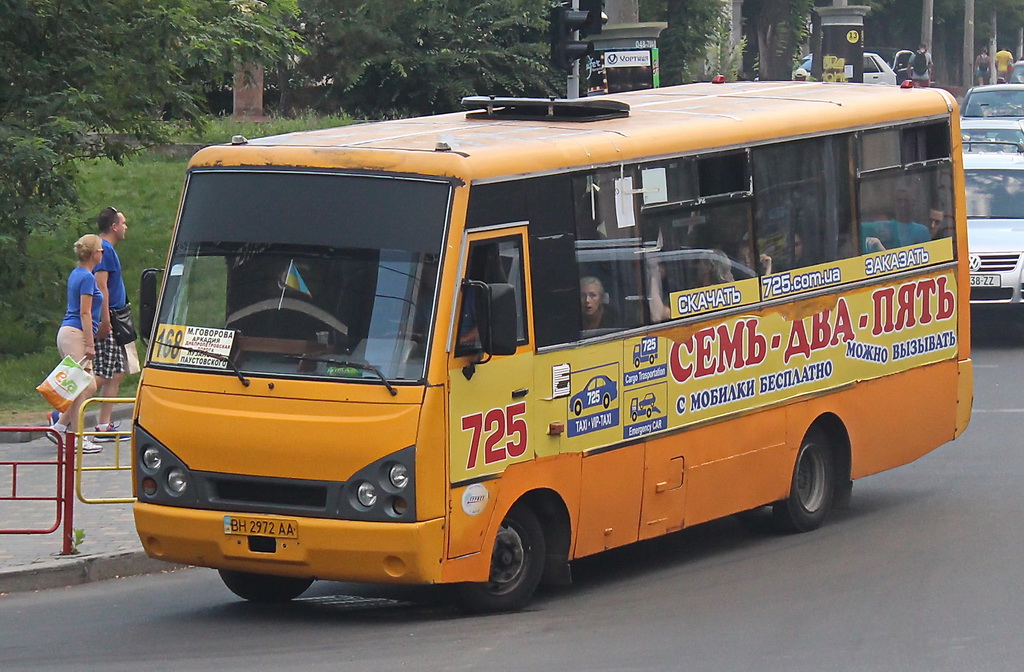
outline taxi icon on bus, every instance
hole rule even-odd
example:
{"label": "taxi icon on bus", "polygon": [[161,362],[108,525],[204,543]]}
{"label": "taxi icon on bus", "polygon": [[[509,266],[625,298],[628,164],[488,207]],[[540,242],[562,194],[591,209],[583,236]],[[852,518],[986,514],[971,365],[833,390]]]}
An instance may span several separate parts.
{"label": "taxi icon on bus", "polygon": [[575,416],[580,416],[584,409],[601,406],[605,409],[609,408],[611,402],[617,398],[617,384],[606,375],[597,375],[590,380],[584,389],[571,397],[570,406]]}

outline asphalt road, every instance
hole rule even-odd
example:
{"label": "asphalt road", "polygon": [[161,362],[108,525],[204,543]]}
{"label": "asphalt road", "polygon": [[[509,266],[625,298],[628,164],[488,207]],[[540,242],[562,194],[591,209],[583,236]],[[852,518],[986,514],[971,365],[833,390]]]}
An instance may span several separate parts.
{"label": "asphalt road", "polygon": [[856,482],[852,508],[837,512],[823,529],[806,535],[780,536],[730,518],[576,563],[572,587],[539,596],[525,613],[467,618],[450,607],[442,589],[381,589],[333,583],[316,584],[300,601],[271,609],[241,602],[225,590],[213,570],[190,570],[0,597],[0,668],[6,672],[55,669],[94,670],[379,670],[743,670],[988,671],[1021,669],[1024,656],[1024,536],[1022,344],[1018,333],[988,335],[976,345],[976,396],[974,421],[964,437],[905,467]]}

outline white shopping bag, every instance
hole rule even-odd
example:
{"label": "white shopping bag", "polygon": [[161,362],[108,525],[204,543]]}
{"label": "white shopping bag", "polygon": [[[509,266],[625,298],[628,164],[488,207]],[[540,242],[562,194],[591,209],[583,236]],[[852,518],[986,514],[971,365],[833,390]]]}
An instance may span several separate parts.
{"label": "white shopping bag", "polygon": [[125,350],[126,366],[128,375],[141,372],[141,367],[136,342],[134,341],[123,346]]}
{"label": "white shopping bag", "polygon": [[43,382],[36,388],[51,405],[60,412],[67,410],[75,399],[87,389],[93,380],[93,375],[82,367],[80,363],[67,355],[53,370]]}

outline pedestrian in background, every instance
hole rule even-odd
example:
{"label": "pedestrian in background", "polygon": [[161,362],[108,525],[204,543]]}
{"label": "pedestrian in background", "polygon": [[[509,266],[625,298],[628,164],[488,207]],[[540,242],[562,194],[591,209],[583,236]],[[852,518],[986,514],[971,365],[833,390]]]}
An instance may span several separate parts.
{"label": "pedestrian in background", "polygon": [[[94,371],[98,381],[98,391],[100,397],[116,397],[122,379],[127,371],[127,360],[124,346],[117,343],[111,329],[111,311],[125,307],[128,302],[120,260],[113,246],[125,239],[127,228],[125,215],[112,206],[101,211],[97,218],[97,226],[103,249],[102,261],[93,269],[97,286],[103,297],[103,305],[97,338]],[[99,414],[99,424],[94,427],[96,432],[115,432],[121,424],[111,422],[112,404],[101,403]],[[95,436],[94,441],[112,441],[117,437],[108,434]]]}
{"label": "pedestrian in background", "polygon": [[991,66],[989,54],[987,47],[983,47],[980,54],[976,57],[975,64],[975,70],[974,77],[976,85],[982,85],[990,82]]}
{"label": "pedestrian in background", "polygon": [[1013,53],[1003,47],[995,54],[994,58],[996,67],[997,81],[1001,83],[1005,83],[1009,80],[1009,76],[1013,68],[1014,58]]}
{"label": "pedestrian in background", "polygon": [[924,88],[929,87],[932,79],[932,56],[928,50],[927,45],[922,42],[910,60],[910,72],[914,87],[919,87]]}
{"label": "pedestrian in background", "polygon": [[[78,239],[74,245],[74,251],[78,263],[69,275],[67,283],[67,308],[57,334],[57,346],[61,357],[69,356],[88,370],[92,368],[92,362],[96,354],[95,340],[100,322],[100,312],[103,307],[103,296],[96,284],[92,271],[100,262],[104,253],[101,238],[93,234],[88,234]],[[82,405],[96,390],[95,382],[91,382],[66,411],[59,413],[55,410],[48,415],[51,427],[62,435],[73,429],[73,423]],[[82,453],[97,453],[103,449],[87,436],[82,438],[81,447]],[[48,437],[56,443],[56,437],[48,433]]]}

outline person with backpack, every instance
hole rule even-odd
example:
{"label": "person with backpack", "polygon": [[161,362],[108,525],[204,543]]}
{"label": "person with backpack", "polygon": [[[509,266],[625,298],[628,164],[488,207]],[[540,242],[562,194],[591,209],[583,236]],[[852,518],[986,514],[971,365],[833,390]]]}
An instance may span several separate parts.
{"label": "person with backpack", "polygon": [[976,85],[983,85],[990,82],[991,67],[989,53],[987,47],[983,47],[980,54],[976,57],[974,77]]}
{"label": "person with backpack", "polygon": [[932,79],[932,57],[927,48],[926,44],[922,42],[910,60],[911,77],[914,87],[929,87]]}

